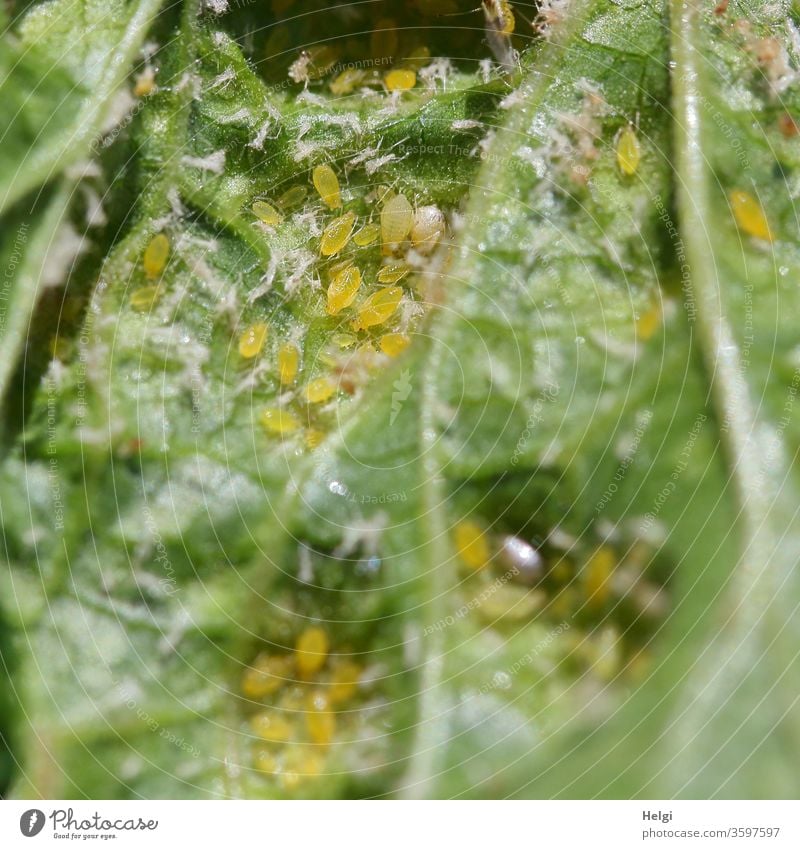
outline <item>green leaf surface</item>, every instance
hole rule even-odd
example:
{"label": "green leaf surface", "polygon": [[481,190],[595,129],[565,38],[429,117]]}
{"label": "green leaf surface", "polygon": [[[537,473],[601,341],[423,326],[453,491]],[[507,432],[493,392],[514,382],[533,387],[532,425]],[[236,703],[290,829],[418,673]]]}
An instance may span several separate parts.
{"label": "green leaf surface", "polygon": [[[533,38],[519,36],[520,69],[492,68],[479,32],[448,33],[425,3],[399,14],[397,42],[369,33],[385,9],[357,9],[352,21],[328,11],[335,54],[319,75],[303,56],[320,3],[287,22],[250,8],[219,17],[191,2],[152,21],[158,4],[81,4],[88,27],[57,2],[35,5],[7,39],[44,101],[21,109],[36,143],[10,126],[17,152],[6,175],[3,256],[19,253],[0,373],[12,443],[0,468],[0,510],[5,556],[3,654],[16,705],[0,714],[18,766],[11,792],[18,797],[769,797],[797,796],[797,780],[787,754],[797,749],[796,481],[798,360],[793,328],[798,258],[792,175],[799,154],[787,120],[796,106],[792,6],[746,4],[724,17],[692,2],[584,0]],[[406,245],[401,307],[375,328],[359,326],[359,309],[389,259],[378,241],[321,257],[321,233],[344,211],[376,224],[391,192],[442,211],[448,224],[436,251]],[[138,72],[155,69],[155,84],[90,165],[45,193],[23,247],[15,243],[24,196],[88,154],[146,36],[156,39]],[[57,280],[68,283],[55,310],[38,295],[58,233],[74,236],[82,213],[87,245]],[[423,37],[460,60],[421,59],[411,91],[387,91],[368,75],[401,64]],[[327,291],[342,255],[358,265],[364,280],[354,303],[331,316]],[[329,210],[313,186],[312,169],[325,163],[340,176],[342,209]],[[536,545],[544,567],[531,582],[503,543]],[[328,643],[323,667],[309,671],[298,644],[322,628]],[[286,343],[299,352],[298,376],[282,383],[277,360]],[[252,671],[267,662],[289,681],[256,692]],[[395,358],[382,353],[385,332],[408,334],[411,346]],[[764,41],[780,30],[787,64],[768,64]],[[153,272],[146,258],[156,236],[169,241],[167,260]],[[339,96],[331,92],[348,68],[360,69],[359,84]],[[241,340],[266,325],[264,345],[250,358]],[[282,434],[262,421],[279,410],[291,426]],[[281,213],[266,224],[252,209],[261,200]],[[331,395],[307,396],[319,380],[333,380]],[[626,168],[631,134],[639,153]]]}

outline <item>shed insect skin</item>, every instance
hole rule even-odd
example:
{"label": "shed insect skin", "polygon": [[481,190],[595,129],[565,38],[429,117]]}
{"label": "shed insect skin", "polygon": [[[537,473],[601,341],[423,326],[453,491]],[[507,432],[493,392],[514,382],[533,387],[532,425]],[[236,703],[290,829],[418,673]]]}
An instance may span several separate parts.
{"label": "shed insect skin", "polygon": [[517,56],[510,39],[516,28],[516,21],[512,7],[508,0],[483,0],[482,5],[484,16],[488,43],[498,62],[507,69],[515,67],[517,62]]}

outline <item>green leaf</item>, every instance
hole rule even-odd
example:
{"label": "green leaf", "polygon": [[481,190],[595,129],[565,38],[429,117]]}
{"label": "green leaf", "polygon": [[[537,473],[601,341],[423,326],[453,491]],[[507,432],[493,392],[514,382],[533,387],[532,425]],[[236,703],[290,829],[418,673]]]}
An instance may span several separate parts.
{"label": "green leaf", "polygon": [[[0,511],[8,570],[2,595],[12,650],[4,649],[21,709],[0,712],[21,769],[12,791],[20,797],[571,796],[793,796],[798,786],[786,754],[797,748],[795,566],[796,347],[791,325],[797,255],[789,175],[798,157],[779,115],[795,108],[790,70],[758,59],[758,39],[792,28],[791,7],[745,8],[751,27],[734,29],[692,3],[583,1],[524,47],[519,73],[423,59],[410,92],[329,91],[344,67],[380,69],[381,50],[402,58],[422,32],[436,53],[450,40],[426,8],[404,10],[398,41],[352,35],[373,29],[381,10],[356,9],[354,22],[326,10],[337,55],[320,78],[285,84],[286,67],[300,80],[315,15],[282,24],[252,8],[215,19],[192,2],[154,22],[156,84],[81,183],[104,198],[105,224],[72,270],[55,329],[34,306],[54,233],[63,232],[74,182],[52,191],[20,258],[0,385],[10,395],[5,418],[19,433],[0,470]],[[411,250],[401,310],[375,329],[352,325],[385,260],[380,244],[345,249],[365,279],[355,304],[330,316],[325,292],[335,261],[320,255],[320,233],[343,211],[377,222],[387,188],[447,214],[447,235],[432,256]],[[43,144],[35,168],[24,140],[9,184],[16,199],[87,154],[157,7],[121,4],[110,31],[102,7],[84,4],[98,26],[63,63],[60,80],[34,67],[54,99],[35,116],[75,118],[55,108],[75,81],[87,81],[85,147]],[[21,21],[18,37],[55,55],[76,37],[59,4],[39,4]],[[40,336],[54,330],[54,358],[43,375],[13,370],[29,324]],[[510,536],[539,548],[545,571],[532,587],[502,542]],[[325,163],[340,177],[343,209],[329,210],[315,192],[311,171]],[[330,645],[322,669],[311,673],[294,647],[321,626]],[[259,694],[247,682],[266,656],[293,682]],[[318,699],[355,664],[359,680],[328,713]],[[409,332],[412,345],[396,359],[376,353],[385,330]],[[298,377],[282,386],[277,363],[287,341],[300,351]],[[144,257],[157,234],[168,239],[168,261],[154,271]],[[262,350],[249,358],[239,342],[261,324],[269,327]],[[337,392],[320,404],[304,394],[316,379],[335,379]],[[293,416],[284,435],[262,425],[264,410]],[[281,212],[273,224],[256,220],[253,203],[264,200]],[[480,39],[466,34],[459,55],[485,59]],[[12,250],[16,207],[6,213],[5,256]],[[633,135],[640,153],[630,165],[621,146]],[[307,191],[292,210],[283,203],[288,190]],[[255,42],[266,20],[267,46]]]}
{"label": "green leaf", "polygon": [[91,146],[105,130],[125,113],[114,115],[115,107],[131,105],[121,101],[120,88],[161,3],[157,0],[98,2],[91,0],[49,0],[34,7],[25,18],[17,34],[6,36],[0,73],[0,93],[7,104],[1,128],[4,142],[4,166],[0,174],[0,213],[28,192],[57,176],[63,169],[89,155]]}

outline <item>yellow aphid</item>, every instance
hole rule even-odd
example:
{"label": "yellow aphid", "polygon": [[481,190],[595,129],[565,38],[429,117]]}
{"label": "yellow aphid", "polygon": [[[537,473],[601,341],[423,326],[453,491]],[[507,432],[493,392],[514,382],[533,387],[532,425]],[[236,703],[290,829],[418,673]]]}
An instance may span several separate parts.
{"label": "yellow aphid", "polygon": [[148,244],[144,252],[143,259],[143,266],[145,274],[149,279],[156,279],[161,275],[166,265],[169,256],[170,248],[169,240],[165,234],[161,233],[153,237]]}
{"label": "yellow aphid", "polygon": [[322,235],[320,248],[322,256],[331,256],[341,251],[348,243],[355,225],[356,217],[353,212],[348,212],[334,220],[326,227]]}
{"label": "yellow aphid", "polygon": [[284,655],[271,655],[263,653],[254,660],[252,666],[246,668],[242,676],[241,691],[244,696],[251,699],[260,699],[276,692],[289,682],[292,677],[292,666],[291,657]]}
{"label": "yellow aphid", "polygon": [[291,724],[282,716],[272,711],[263,711],[253,716],[250,722],[251,728],[258,737],[269,742],[281,743],[288,742],[294,736]]}
{"label": "yellow aphid", "polygon": [[332,336],[332,341],[339,349],[344,350],[353,346],[357,341],[357,337],[348,333],[337,333]]}
{"label": "yellow aphid", "polygon": [[737,225],[745,234],[770,242],[774,239],[763,208],[757,199],[748,192],[741,190],[734,190],[729,193],[729,202]]}
{"label": "yellow aphid", "polygon": [[339,209],[342,205],[339,180],[334,171],[327,165],[319,165],[314,168],[312,176],[313,183],[324,203],[331,209]]}
{"label": "yellow aphid", "polygon": [[584,585],[588,603],[594,607],[600,607],[604,605],[609,597],[611,589],[611,575],[616,565],[616,559],[612,549],[602,545],[594,554],[586,565],[584,575]]}
{"label": "yellow aphid", "polygon": [[284,217],[270,204],[264,201],[258,200],[252,204],[252,211],[261,222],[270,226],[274,226],[280,224]]}
{"label": "yellow aphid", "polygon": [[333,95],[339,97],[351,94],[354,90],[364,79],[364,71],[357,68],[347,68],[332,80],[329,85],[330,90]]}
{"label": "yellow aphid", "polygon": [[157,285],[152,285],[139,288],[132,293],[130,297],[130,304],[136,311],[143,311],[151,309],[155,304],[160,294],[160,287]]}
{"label": "yellow aphid", "polygon": [[412,243],[419,253],[427,255],[433,252],[444,234],[446,227],[446,222],[444,214],[439,208],[433,205],[427,205],[417,209],[414,214],[413,226],[410,235]]}
{"label": "yellow aphid", "polygon": [[397,195],[397,193],[392,186],[380,185],[374,189],[374,197],[378,204],[382,204],[384,205]]}
{"label": "yellow aphid", "polygon": [[384,323],[394,314],[402,298],[403,291],[401,287],[394,286],[376,292],[364,301],[359,307],[357,320],[355,324],[357,329],[364,329]]}
{"label": "yellow aphid", "polygon": [[325,434],[319,430],[314,428],[310,428],[306,431],[305,438],[305,443],[308,448],[311,449],[317,448],[323,441]]}
{"label": "yellow aphid", "polygon": [[327,311],[329,315],[335,315],[350,305],[354,301],[360,287],[362,279],[360,270],[354,266],[349,266],[335,277],[330,284],[327,291]]}
{"label": "yellow aphid", "polygon": [[384,78],[384,83],[388,92],[403,91],[408,91],[415,87],[417,80],[416,72],[408,68],[397,68],[388,72]]}
{"label": "yellow aphid", "polygon": [[490,559],[491,554],[487,535],[480,525],[471,520],[464,520],[456,526],[454,534],[456,548],[463,562],[473,570],[477,570],[486,566]]}
{"label": "yellow aphid", "polygon": [[330,711],[327,699],[322,694],[317,694],[305,716],[306,726],[309,736],[313,742],[319,745],[327,745],[332,742],[336,729],[336,719],[334,713]]}
{"label": "yellow aphid", "polygon": [[255,753],[253,762],[254,768],[266,774],[275,775],[279,769],[279,762],[273,753],[269,751],[267,747],[260,747]]}
{"label": "yellow aphid", "polygon": [[362,247],[368,246],[377,240],[382,232],[379,224],[375,223],[371,223],[366,225],[353,236],[353,241],[357,246]]}
{"label": "yellow aphid", "polygon": [[423,45],[415,48],[402,60],[402,66],[417,71],[427,65],[431,56],[430,49]]}
{"label": "yellow aphid", "polygon": [[245,359],[251,359],[256,357],[262,350],[266,341],[268,333],[268,326],[264,323],[256,323],[245,329],[239,340],[238,349],[240,356]]}
{"label": "yellow aphid", "polygon": [[353,662],[345,660],[341,662],[333,672],[328,690],[328,698],[331,704],[337,705],[349,701],[356,693],[362,670],[360,666]]}
{"label": "yellow aphid", "polygon": [[617,140],[616,149],[616,156],[618,168],[623,175],[628,176],[635,174],[639,167],[641,156],[641,149],[639,141],[634,128],[630,123],[620,133]]}
{"label": "yellow aphid", "polygon": [[319,745],[327,745],[331,743],[335,734],[336,728],[336,722],[335,715],[329,711],[320,711],[316,712],[307,712],[306,717],[306,725],[309,735],[313,742]]}
{"label": "yellow aphid", "polygon": [[[64,360],[69,356],[70,348],[69,341],[65,338],[56,334],[50,337],[49,343],[48,347],[52,358]],[[131,302],[134,300],[131,297]]]}
{"label": "yellow aphid", "polygon": [[377,274],[377,281],[384,284],[393,283],[397,283],[407,275],[411,270],[409,265],[404,262],[400,261],[391,263],[382,267]]}
{"label": "yellow aphid", "polygon": [[303,679],[307,680],[320,670],[326,661],[329,649],[329,641],[326,633],[321,627],[312,626],[305,629],[298,638],[295,648],[295,658],[298,675]]}
{"label": "yellow aphid", "polygon": [[306,399],[310,404],[323,403],[331,398],[336,393],[336,385],[330,378],[322,377],[311,381],[306,387],[305,392]]}
{"label": "yellow aphid", "polygon": [[383,243],[391,250],[407,238],[413,226],[414,212],[410,203],[404,195],[399,194],[394,196],[385,203],[381,213],[381,234]]}
{"label": "yellow aphid", "polygon": [[392,357],[398,356],[407,349],[411,341],[410,337],[406,334],[400,333],[391,333],[382,336],[379,343],[381,351],[385,354]]}
{"label": "yellow aphid", "polygon": [[137,76],[133,92],[136,97],[145,97],[151,94],[155,89],[155,75],[153,67],[147,67]]}
{"label": "yellow aphid", "polygon": [[328,276],[331,281],[340,275],[340,274],[353,265],[353,257],[347,257],[331,265],[328,270]]}
{"label": "yellow aphid", "polygon": [[320,775],[324,765],[324,760],[318,751],[303,749],[293,748],[287,753],[285,767],[279,777],[283,790],[287,792],[294,792],[307,779]]}
{"label": "yellow aphid", "polygon": [[271,59],[281,57],[287,50],[290,46],[291,40],[291,36],[288,27],[282,26],[274,26],[264,45],[264,55],[267,59]]}
{"label": "yellow aphid", "polygon": [[640,314],[636,321],[636,335],[642,341],[648,341],[654,334],[661,324],[662,314],[660,305],[655,304]]}
{"label": "yellow aphid", "polygon": [[263,410],[260,416],[260,420],[263,427],[269,432],[282,435],[289,434],[295,431],[300,427],[300,423],[298,419],[294,414],[287,410],[279,408],[268,408]]}
{"label": "yellow aphid", "polygon": [[296,185],[287,190],[276,202],[283,210],[291,210],[301,205],[309,192],[304,186]]}
{"label": "yellow aphid", "polygon": [[297,348],[294,344],[287,342],[280,347],[278,354],[278,373],[280,382],[283,386],[290,384],[294,381],[298,371],[299,363],[299,352]]}
{"label": "yellow aphid", "polygon": [[377,21],[371,35],[370,46],[373,58],[390,59],[396,54],[398,47],[399,39],[396,22],[392,19],[386,18]]}

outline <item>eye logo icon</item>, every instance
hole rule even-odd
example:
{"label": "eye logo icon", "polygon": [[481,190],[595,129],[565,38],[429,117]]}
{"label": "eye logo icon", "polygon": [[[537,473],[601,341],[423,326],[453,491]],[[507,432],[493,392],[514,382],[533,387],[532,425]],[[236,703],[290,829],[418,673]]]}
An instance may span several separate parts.
{"label": "eye logo icon", "polygon": [[24,812],[20,818],[20,829],[22,834],[28,837],[32,837],[38,835],[44,826],[45,822],[45,815],[41,810],[35,809],[31,809]]}

